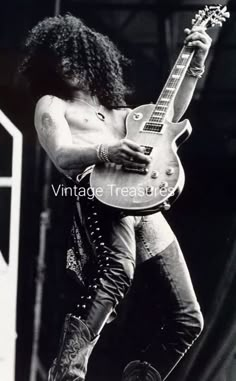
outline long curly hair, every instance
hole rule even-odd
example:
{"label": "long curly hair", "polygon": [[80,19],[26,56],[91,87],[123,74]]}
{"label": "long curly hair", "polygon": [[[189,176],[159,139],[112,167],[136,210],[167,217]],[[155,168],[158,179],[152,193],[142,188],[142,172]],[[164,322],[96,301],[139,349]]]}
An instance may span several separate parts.
{"label": "long curly hair", "polygon": [[[86,26],[80,19],[69,14],[46,18],[40,22],[30,31],[25,43],[25,54],[19,70],[28,80],[33,97],[36,101],[44,95],[54,95],[66,99],[71,99],[73,87],[79,90],[87,91],[93,96],[97,96],[101,104],[110,109],[125,106],[125,96],[129,91],[124,83],[123,76],[123,67],[130,62],[120,52],[109,38]],[[68,79],[72,80],[73,85],[68,83]]]}

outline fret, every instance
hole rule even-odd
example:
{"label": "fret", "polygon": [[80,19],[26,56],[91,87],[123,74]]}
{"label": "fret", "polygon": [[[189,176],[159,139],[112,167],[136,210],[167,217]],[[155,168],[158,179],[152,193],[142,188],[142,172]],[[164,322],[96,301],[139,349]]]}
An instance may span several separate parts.
{"label": "fret", "polygon": [[161,98],[160,101],[163,102],[169,102],[169,99],[167,98]]}
{"label": "fret", "polygon": [[154,129],[156,125],[163,124],[164,122],[164,117],[162,116],[158,117],[154,117],[150,118],[149,122],[151,122],[153,126],[153,130]]}
{"label": "fret", "polygon": [[154,117],[161,117],[161,114],[165,114],[166,112],[166,110],[157,110],[159,111],[154,111],[153,114]]}
{"label": "fret", "polygon": [[[187,60],[189,59],[190,55],[189,53],[185,54],[182,54],[180,58],[180,63],[182,61],[183,62]],[[181,63],[183,64],[185,63]]]}
{"label": "fret", "polygon": [[182,54],[181,58],[182,57],[184,59],[185,59],[189,58],[190,54]]}
{"label": "fret", "polygon": [[167,91],[171,91],[171,92],[175,91],[175,88],[173,87],[167,87],[165,88]]}
{"label": "fret", "polygon": [[153,112],[152,118],[162,118],[163,116],[164,115],[160,115],[167,112],[165,111],[162,112],[158,111],[159,112],[155,111],[155,115]]}
{"label": "fret", "polygon": [[171,77],[175,79],[179,79],[180,77],[179,73],[177,76],[177,74],[173,74]]}
{"label": "fret", "polygon": [[[172,70],[162,91],[157,102],[149,120],[153,123],[152,128],[152,132],[154,129],[154,125],[158,125],[164,123],[166,113],[168,110],[170,103],[175,95],[178,88],[184,77],[187,68],[190,62],[193,55],[193,49],[188,47],[184,46],[180,53]],[[150,130],[150,125],[147,129]],[[160,127],[158,132],[160,133]],[[143,130],[147,130],[146,128]]]}
{"label": "fret", "polygon": [[159,113],[160,112],[151,115],[153,116],[149,119],[152,120],[158,120],[156,119],[161,120],[162,120],[164,115],[166,112],[163,113]]}
{"label": "fret", "polygon": [[164,97],[168,99],[168,104],[170,101],[172,96],[172,92],[170,92],[165,88],[163,91],[163,95],[166,96]]}
{"label": "fret", "polygon": [[161,112],[159,113],[153,114],[150,120],[154,120],[153,121],[155,120],[162,121],[165,116],[166,112]]}
{"label": "fret", "polygon": [[163,95],[164,93],[165,97],[168,97],[168,107],[171,99],[172,93],[169,93],[169,94],[165,91],[163,91]]}

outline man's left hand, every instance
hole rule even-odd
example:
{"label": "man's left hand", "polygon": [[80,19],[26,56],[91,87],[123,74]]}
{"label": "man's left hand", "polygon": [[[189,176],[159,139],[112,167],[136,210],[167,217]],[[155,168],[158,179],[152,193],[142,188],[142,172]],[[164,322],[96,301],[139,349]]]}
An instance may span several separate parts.
{"label": "man's left hand", "polygon": [[183,31],[187,34],[187,36],[184,41],[185,45],[191,47],[195,48],[195,53],[192,62],[193,65],[197,67],[203,67],[211,45],[212,40],[210,36],[208,35],[203,27],[199,27],[195,26],[191,30],[187,28]]}

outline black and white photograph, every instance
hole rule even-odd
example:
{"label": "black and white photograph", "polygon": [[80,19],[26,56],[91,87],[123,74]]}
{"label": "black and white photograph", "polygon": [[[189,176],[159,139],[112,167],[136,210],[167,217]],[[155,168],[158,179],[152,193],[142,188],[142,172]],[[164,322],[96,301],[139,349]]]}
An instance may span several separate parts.
{"label": "black and white photograph", "polygon": [[3,0],[0,5],[0,321],[0,381],[236,381],[236,314],[235,299],[236,275],[236,95],[236,0],[185,0]]}

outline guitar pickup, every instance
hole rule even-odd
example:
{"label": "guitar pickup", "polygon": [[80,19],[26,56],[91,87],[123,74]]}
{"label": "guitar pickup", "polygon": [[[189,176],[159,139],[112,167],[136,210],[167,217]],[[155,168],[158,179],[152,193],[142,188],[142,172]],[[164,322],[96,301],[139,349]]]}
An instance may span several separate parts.
{"label": "guitar pickup", "polygon": [[141,145],[142,148],[144,148],[144,152],[142,152],[146,155],[150,155],[152,153],[153,147],[151,146]]}
{"label": "guitar pickup", "polygon": [[144,132],[161,133],[163,128],[163,123],[151,122],[146,122],[143,127],[141,131]]}

